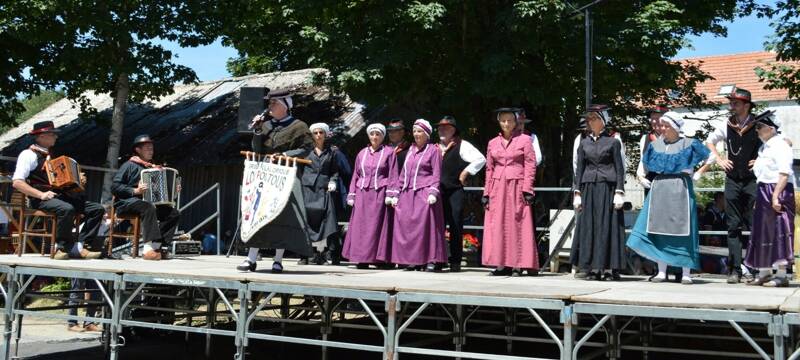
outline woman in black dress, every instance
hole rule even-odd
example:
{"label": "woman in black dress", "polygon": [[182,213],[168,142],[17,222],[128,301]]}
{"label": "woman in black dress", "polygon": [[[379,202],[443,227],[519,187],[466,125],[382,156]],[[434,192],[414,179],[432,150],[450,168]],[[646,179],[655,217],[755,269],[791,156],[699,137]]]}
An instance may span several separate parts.
{"label": "woman in black dress", "polygon": [[[330,135],[330,127],[324,123],[315,123],[309,127],[314,144],[305,157],[313,163],[304,167],[301,182],[308,223],[308,232],[316,254],[312,262],[320,265],[326,262],[322,255],[325,249],[334,252],[340,247],[339,238],[337,234],[337,215],[333,196],[337,189],[339,174],[337,158],[338,147],[329,145],[326,140]],[[309,259],[301,259],[301,264],[307,264]]]}

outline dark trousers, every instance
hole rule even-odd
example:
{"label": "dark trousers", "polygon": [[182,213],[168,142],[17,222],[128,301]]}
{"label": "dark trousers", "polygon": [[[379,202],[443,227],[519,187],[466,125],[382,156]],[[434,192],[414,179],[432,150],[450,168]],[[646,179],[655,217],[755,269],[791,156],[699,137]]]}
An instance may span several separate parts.
{"label": "dark trousers", "polygon": [[171,242],[178,225],[180,218],[180,213],[173,207],[166,205],[154,205],[137,198],[130,198],[115,202],[115,211],[122,215],[135,215],[140,218],[142,230],[142,236],[145,242],[157,241],[165,244]]}
{"label": "dark trousers", "polygon": [[463,215],[465,195],[463,188],[443,190],[442,197],[444,211],[445,222],[449,229],[450,236],[449,247],[450,252],[449,257],[449,263],[461,263],[463,254]]}
{"label": "dark trousers", "polygon": [[743,245],[741,233],[743,229],[751,230],[754,203],[757,187],[756,179],[742,180],[734,180],[727,176],[726,180],[724,193],[726,201],[726,210],[725,208],[728,236],[728,242],[729,255],[728,260],[729,272],[735,272],[741,276],[742,253]]}
{"label": "dark trousers", "polygon": [[[92,280],[88,280],[75,278],[71,278],[71,291],[69,297],[70,298],[69,305],[72,306],[76,306],[82,303],[85,298],[84,293],[78,291],[85,290],[98,290],[97,284]],[[98,306],[90,304],[86,308],[86,316],[91,317],[96,317],[97,315]],[[98,291],[90,292],[89,300],[96,300],[100,299]],[[68,315],[76,316],[78,312],[78,309],[73,307],[68,310]],[[67,321],[69,325],[76,325],[78,324],[77,320],[71,319]],[[84,326],[90,323],[90,321],[84,321],[83,327]]]}
{"label": "dark trousers", "polygon": [[78,242],[89,242],[97,236],[105,211],[103,207],[98,203],[87,201],[81,196],[77,195],[72,195],[60,194],[54,198],[46,201],[42,201],[37,199],[31,199],[31,207],[40,210],[50,213],[55,214],[57,222],[56,237],[57,245],[60,250],[67,252],[71,250],[75,241],[72,234],[76,214],[83,214],[83,226],[80,232]]}

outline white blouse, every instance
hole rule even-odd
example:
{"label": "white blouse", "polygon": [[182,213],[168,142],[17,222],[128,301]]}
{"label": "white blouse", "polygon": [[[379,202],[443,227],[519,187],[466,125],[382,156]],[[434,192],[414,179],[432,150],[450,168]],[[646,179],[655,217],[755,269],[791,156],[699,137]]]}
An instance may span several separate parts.
{"label": "white blouse", "polygon": [[757,159],[754,164],[753,169],[759,183],[774,184],[778,182],[779,174],[788,174],[788,182],[796,186],[794,173],[792,168],[793,158],[793,153],[791,148],[782,136],[774,136],[759,148]]}

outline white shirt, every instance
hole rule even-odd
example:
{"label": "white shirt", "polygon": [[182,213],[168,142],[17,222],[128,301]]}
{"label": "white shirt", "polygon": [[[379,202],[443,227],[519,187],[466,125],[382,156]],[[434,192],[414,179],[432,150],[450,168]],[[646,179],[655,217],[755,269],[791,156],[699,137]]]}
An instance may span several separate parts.
{"label": "white shirt", "polygon": [[[465,169],[470,175],[474,175],[477,173],[485,166],[486,160],[485,156],[472,144],[462,139],[461,141],[459,155],[461,159],[469,164]],[[439,150],[443,150],[447,147],[439,143]]]}
{"label": "white shirt", "polygon": [[534,153],[536,158],[536,166],[540,166],[543,161],[543,155],[541,151],[539,143],[538,138],[535,133],[531,133],[530,135],[532,139]]}
{"label": "white shirt", "polygon": [[38,162],[38,158],[37,154],[33,151],[29,149],[24,149],[20,154],[17,159],[15,170],[11,180],[21,180],[25,181],[33,170],[35,170]]}
{"label": "white shirt", "polygon": [[[581,139],[581,133],[575,139],[573,145],[572,161],[573,171],[574,176],[576,176],[577,166],[577,154]],[[621,137],[619,133],[615,133],[614,138],[618,140],[621,146],[620,149],[620,153],[622,160],[623,168],[623,172],[627,172],[627,160],[624,143],[622,141]]]}
{"label": "white shirt", "polygon": [[782,137],[774,136],[759,148],[758,155],[753,167],[753,171],[757,178],[757,183],[774,184],[778,182],[779,174],[788,174],[788,183],[792,184],[796,187],[796,182],[792,167],[793,159],[792,149],[785,141]]}

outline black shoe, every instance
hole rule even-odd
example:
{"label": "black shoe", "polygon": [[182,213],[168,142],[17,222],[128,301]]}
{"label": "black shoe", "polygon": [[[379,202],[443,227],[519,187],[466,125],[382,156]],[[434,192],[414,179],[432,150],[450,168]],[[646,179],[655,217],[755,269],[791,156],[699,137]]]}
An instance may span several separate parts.
{"label": "black shoe", "polygon": [[506,267],[506,268],[501,269],[503,270],[497,269],[493,270],[490,274],[490,276],[507,276],[512,275],[512,273],[513,269],[511,268]]}
{"label": "black shoe", "polygon": [[376,265],[377,268],[383,270],[393,270],[396,268],[394,263],[381,263]]}
{"label": "black shoe", "polygon": [[585,280],[594,281],[601,281],[603,280],[602,273],[598,272],[590,272],[586,274]]}
{"label": "black shoe", "polygon": [[620,281],[621,279],[621,277],[618,272],[610,272],[612,273],[607,272],[603,274],[603,281]]}
{"label": "black shoe", "polygon": [[303,257],[298,260],[297,265],[308,265],[309,263],[309,261],[307,257]]}
{"label": "black shoe", "polygon": [[518,277],[522,276],[522,270],[518,269],[513,269],[512,272],[511,276],[514,277]]}
{"label": "black shoe", "polygon": [[278,274],[283,272],[283,267],[281,262],[274,262],[272,266],[272,273],[274,273]]}
{"label": "black shoe", "polygon": [[730,284],[737,284],[739,283],[741,279],[741,275],[735,272],[733,272],[728,276],[727,281],[727,283]]}
{"label": "black shoe", "polygon": [[420,266],[409,265],[403,269],[406,271],[419,271],[423,269],[423,266],[419,265]]}
{"label": "black shoe", "polygon": [[356,266],[357,269],[362,269],[360,270],[369,269],[369,264],[367,263],[358,263]]}
{"label": "black shoe", "polygon": [[449,272],[453,273],[460,272],[461,272],[461,264],[459,263],[450,263],[450,268]]}
{"label": "black shoe", "polygon": [[248,271],[251,272],[255,272],[256,270],[257,263],[255,262],[251,262],[251,261],[247,259],[243,261],[244,262],[240,264],[235,268],[239,271],[246,272]]}
{"label": "black shoe", "polygon": [[538,276],[539,274],[539,270],[536,270],[531,269],[527,270],[527,275],[530,276]]}
{"label": "black shoe", "polygon": [[424,271],[429,272],[441,272],[443,268],[443,264],[439,263],[429,263],[431,264],[427,264]]}
{"label": "black shoe", "polygon": [[583,271],[579,271],[574,274],[574,278],[577,279],[582,280],[587,278],[588,274],[588,273]]}
{"label": "black shoe", "polygon": [[331,254],[330,264],[334,266],[339,266],[341,263],[341,257],[337,254]]}

